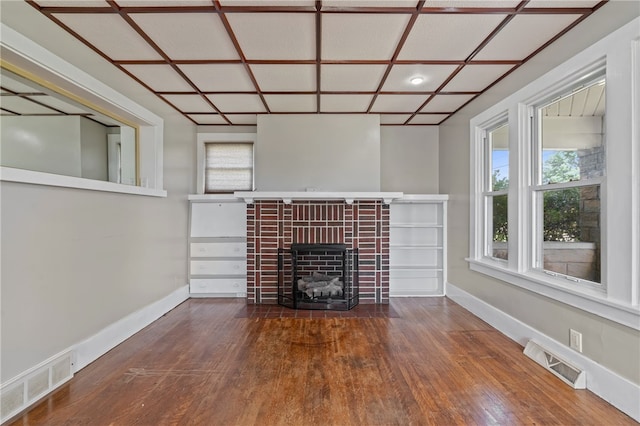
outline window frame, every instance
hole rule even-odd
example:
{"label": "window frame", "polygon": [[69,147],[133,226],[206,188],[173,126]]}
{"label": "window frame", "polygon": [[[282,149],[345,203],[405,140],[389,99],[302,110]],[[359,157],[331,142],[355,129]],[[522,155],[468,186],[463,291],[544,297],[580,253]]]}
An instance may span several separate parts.
{"label": "window frame", "polygon": [[[136,135],[137,186],[70,176],[0,166],[0,181],[13,182],[126,194],[159,197],[167,197],[167,191],[163,189],[163,119],[147,109],[61,58],[43,48],[20,33],[0,23],[2,38],[1,42],[3,67],[11,69],[19,69],[42,81],[48,82],[51,87],[82,103],[87,104],[108,115],[117,117],[135,129]],[[144,180],[145,185],[140,186]]]}
{"label": "window frame", "polygon": [[257,133],[197,133],[197,140],[197,194],[227,194],[230,192],[205,192],[205,178],[206,150],[205,145],[208,143],[250,143],[253,147],[253,175],[252,190],[255,190],[256,185],[255,178],[256,145],[257,139]]}
{"label": "window frame", "polygon": [[[503,126],[509,126],[507,111],[499,115],[492,120],[487,127],[482,129],[483,134],[482,143],[483,156],[482,167],[483,180],[482,185],[483,189],[482,194],[484,204],[483,213],[484,217],[482,221],[484,227],[482,247],[483,245],[483,257],[492,262],[505,265],[508,263],[508,259],[500,259],[490,254],[493,247],[493,214],[492,209],[493,203],[489,203],[489,200],[493,201],[494,197],[506,195],[509,200],[509,189],[495,191],[493,188],[492,175],[492,145],[490,135],[493,131]],[[509,238],[507,238],[507,254],[508,252],[508,244]]]}
{"label": "window frame", "polygon": [[[640,36],[639,17],[476,116],[470,120],[470,235],[468,260],[470,269],[635,329],[640,331],[640,267],[634,264],[640,257],[640,235],[638,215],[640,211],[640,179],[632,173],[632,168],[640,163],[640,149],[636,147],[640,124],[637,116],[640,109],[640,96],[636,93],[640,85],[640,46],[637,41]],[[604,71],[607,87],[607,110],[604,130],[606,141],[616,140],[617,144],[607,143],[606,176],[568,184],[580,186],[596,183],[600,185],[602,231],[602,285],[577,285],[572,281],[549,275],[534,267],[535,247],[532,230],[536,220],[534,192],[543,189],[552,189],[550,185],[536,185],[534,172],[535,149],[533,107],[583,80],[592,79]],[[484,205],[484,146],[482,137],[498,120],[508,114],[510,167],[509,174],[509,259],[505,265],[484,256],[483,240],[486,224]]]}

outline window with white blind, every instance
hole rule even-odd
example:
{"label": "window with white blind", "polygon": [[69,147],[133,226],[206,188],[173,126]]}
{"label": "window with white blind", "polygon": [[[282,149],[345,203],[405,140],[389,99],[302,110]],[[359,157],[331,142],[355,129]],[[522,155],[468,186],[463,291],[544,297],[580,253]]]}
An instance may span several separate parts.
{"label": "window with white blind", "polygon": [[247,142],[209,142],[204,144],[205,157],[204,178],[204,193],[220,193],[238,191],[249,191],[253,190],[253,143]]}

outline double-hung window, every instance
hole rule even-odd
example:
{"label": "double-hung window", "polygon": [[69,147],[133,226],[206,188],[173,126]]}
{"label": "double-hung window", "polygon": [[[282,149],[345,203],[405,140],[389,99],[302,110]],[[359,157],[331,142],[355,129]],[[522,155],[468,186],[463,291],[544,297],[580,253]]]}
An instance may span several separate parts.
{"label": "double-hung window", "polygon": [[483,194],[486,214],[485,218],[484,249],[484,256],[497,260],[507,261],[508,257],[508,198],[509,176],[509,148],[508,144],[509,128],[506,119],[486,130],[483,139],[484,151]]}
{"label": "double-hung window", "polygon": [[531,200],[534,207],[532,240],[534,244],[533,267],[551,275],[585,285],[601,283],[601,247],[602,237],[601,214],[601,185],[606,172],[606,149],[604,127],[606,106],[605,101],[605,79],[603,75],[597,75],[586,82],[561,94],[559,98],[546,102],[533,108],[533,140]]}
{"label": "double-hung window", "polygon": [[468,262],[473,270],[637,329],[640,323],[640,228],[640,146],[638,142],[640,101],[640,30],[635,20],[579,54],[494,105],[471,120],[471,190],[470,251]]}

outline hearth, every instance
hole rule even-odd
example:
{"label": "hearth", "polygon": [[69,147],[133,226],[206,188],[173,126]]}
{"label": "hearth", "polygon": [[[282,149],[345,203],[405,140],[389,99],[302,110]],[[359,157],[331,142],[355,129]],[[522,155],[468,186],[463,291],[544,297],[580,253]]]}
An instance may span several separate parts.
{"label": "hearth", "polygon": [[345,244],[324,244],[320,243],[306,244],[296,243],[291,245],[290,250],[278,249],[278,304],[292,308],[299,309],[350,310],[359,303],[359,262],[357,249],[348,249]]}

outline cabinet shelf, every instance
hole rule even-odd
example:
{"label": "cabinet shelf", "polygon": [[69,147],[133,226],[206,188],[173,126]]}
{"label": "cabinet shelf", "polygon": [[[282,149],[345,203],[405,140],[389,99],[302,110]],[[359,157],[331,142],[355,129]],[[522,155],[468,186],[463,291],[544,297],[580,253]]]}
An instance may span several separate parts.
{"label": "cabinet shelf", "polygon": [[444,284],[446,280],[446,198],[429,202],[422,202],[417,198],[409,203],[401,201],[391,203],[390,212],[390,296],[442,296],[444,292]]}

